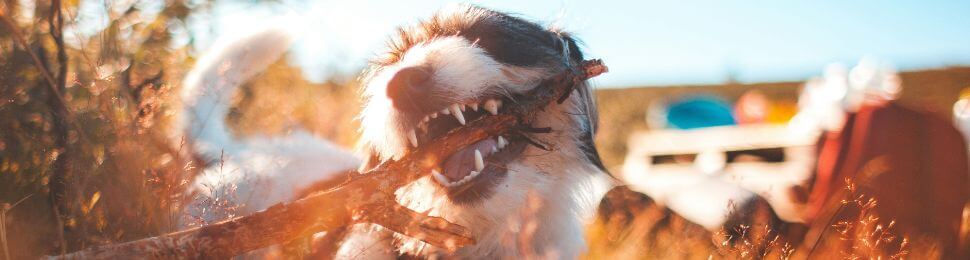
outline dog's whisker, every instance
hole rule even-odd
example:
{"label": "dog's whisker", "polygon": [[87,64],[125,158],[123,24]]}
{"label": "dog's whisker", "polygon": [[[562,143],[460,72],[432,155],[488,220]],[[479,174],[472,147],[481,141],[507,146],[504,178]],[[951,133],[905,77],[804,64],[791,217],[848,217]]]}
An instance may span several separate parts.
{"label": "dog's whisker", "polygon": [[551,133],[553,128],[549,127],[534,127],[526,125],[525,126],[521,126],[518,130],[525,132],[532,133]]}

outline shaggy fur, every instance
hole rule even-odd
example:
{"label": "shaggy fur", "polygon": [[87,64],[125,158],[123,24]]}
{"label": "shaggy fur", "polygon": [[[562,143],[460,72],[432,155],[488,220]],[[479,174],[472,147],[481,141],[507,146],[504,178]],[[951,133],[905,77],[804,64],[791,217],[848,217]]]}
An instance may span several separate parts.
{"label": "shaggy fur", "polygon": [[[428,20],[414,26],[402,28],[392,41],[386,54],[372,65],[365,77],[364,97],[366,104],[361,116],[363,126],[361,148],[376,161],[395,159],[411,148],[407,135],[426,113],[436,111],[454,103],[474,103],[486,97],[500,96],[512,101],[544,79],[552,76],[581,61],[583,57],[574,39],[561,31],[544,29],[533,23],[505,14],[473,6],[459,5],[441,11]],[[507,165],[507,175],[496,184],[493,192],[483,194],[471,203],[459,203],[449,198],[447,189],[428,176],[397,191],[399,202],[417,211],[440,217],[471,229],[478,244],[460,249],[454,256],[462,258],[517,258],[525,256],[574,259],[585,248],[582,233],[582,219],[588,215],[607,187],[606,176],[592,142],[597,120],[595,106],[589,87],[583,83],[565,103],[547,108],[538,114],[531,125],[552,128],[552,133],[535,135],[530,137],[551,146],[549,152],[530,145]],[[399,109],[387,94],[389,82],[399,70],[413,67],[430,68],[432,83],[413,93],[422,104]],[[444,254],[440,250],[412,238],[397,236],[394,243],[401,254],[418,256]],[[367,248],[350,240],[346,246]]]}

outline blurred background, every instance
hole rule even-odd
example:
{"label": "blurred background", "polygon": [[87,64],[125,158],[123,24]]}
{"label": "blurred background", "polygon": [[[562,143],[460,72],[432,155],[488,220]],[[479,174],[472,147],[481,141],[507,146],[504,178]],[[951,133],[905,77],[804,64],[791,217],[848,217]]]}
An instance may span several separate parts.
{"label": "blurred background", "polygon": [[[735,1],[479,1],[478,5],[508,12],[574,33],[582,40],[587,56],[605,60],[611,71],[594,80],[602,126],[596,140],[605,164],[625,186],[609,192],[588,230],[589,257],[757,258],[764,256],[958,257],[970,247],[970,221],[966,134],[970,120],[970,80],[970,3],[954,1],[931,2],[881,1],[774,3]],[[425,18],[453,1],[136,1],[48,1],[2,0],[0,32],[0,204],[1,250],[15,260],[174,232],[189,183],[203,165],[182,143],[171,139],[180,83],[197,58],[220,38],[234,37],[270,23],[286,24],[301,35],[286,56],[244,87],[227,119],[236,135],[284,135],[301,128],[351,149],[357,138],[358,75],[397,27]]]}

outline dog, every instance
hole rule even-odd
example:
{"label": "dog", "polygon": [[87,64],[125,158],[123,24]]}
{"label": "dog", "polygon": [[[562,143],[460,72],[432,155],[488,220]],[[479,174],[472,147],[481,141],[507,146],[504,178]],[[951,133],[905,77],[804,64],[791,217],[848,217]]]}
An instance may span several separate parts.
{"label": "dog", "polygon": [[[403,236],[373,225],[360,225],[352,228],[336,254],[338,258],[390,258],[404,256],[425,258],[439,256],[463,258],[577,258],[584,249],[583,224],[612,182],[598,155],[593,139],[597,126],[597,112],[592,90],[587,82],[580,82],[565,102],[549,105],[527,121],[534,128],[548,127],[552,132],[490,137],[463,148],[439,162],[438,167],[416,181],[396,190],[397,201],[413,210],[442,218],[470,229],[477,243],[450,253],[414,238]],[[464,3],[444,8],[427,20],[400,28],[381,55],[373,61],[361,76],[363,108],[359,118],[361,125],[358,157],[345,155],[337,149],[320,149],[349,161],[359,162],[361,173],[385,161],[398,159],[406,153],[474,120],[504,113],[544,80],[576,67],[584,58],[576,37],[557,29],[547,29],[534,22],[508,14]],[[226,73],[217,69],[203,73],[208,80],[219,81]],[[243,61],[236,61],[231,68],[254,65]],[[202,123],[194,131],[213,131]],[[280,41],[253,36],[252,41]],[[191,112],[196,120],[209,113]],[[220,143],[207,149],[214,155]],[[225,110],[216,109],[216,116],[224,115]],[[252,42],[236,46],[261,46]],[[344,164],[327,170],[339,170]],[[273,199],[294,199],[281,196]]]}

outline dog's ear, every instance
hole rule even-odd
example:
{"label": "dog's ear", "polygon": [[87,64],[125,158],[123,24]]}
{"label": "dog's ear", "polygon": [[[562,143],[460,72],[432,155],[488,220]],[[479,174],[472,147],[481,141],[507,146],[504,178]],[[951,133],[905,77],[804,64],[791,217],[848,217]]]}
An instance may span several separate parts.
{"label": "dog's ear", "polygon": [[[598,127],[598,113],[596,107],[595,97],[590,85],[585,81],[576,86],[576,90],[580,96],[581,107],[580,108],[586,116],[589,130],[592,131],[594,135]],[[554,31],[562,43],[562,48],[561,53],[569,66],[576,66],[584,61],[584,55],[579,47],[580,41],[569,33],[567,32],[558,32]]]}
{"label": "dog's ear", "polygon": [[[580,101],[579,108],[585,119],[584,126],[586,130],[579,138],[579,146],[589,162],[608,175],[616,179],[606,168],[602,162],[599,153],[594,144],[594,136],[597,130],[599,117],[596,103],[595,94],[587,80],[577,85],[576,89]],[[570,65],[581,64],[585,58],[579,46],[581,43],[577,38],[566,32],[556,32],[563,44],[562,53],[561,53]]]}

